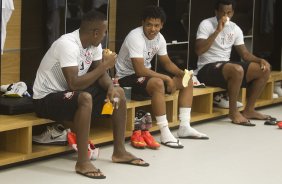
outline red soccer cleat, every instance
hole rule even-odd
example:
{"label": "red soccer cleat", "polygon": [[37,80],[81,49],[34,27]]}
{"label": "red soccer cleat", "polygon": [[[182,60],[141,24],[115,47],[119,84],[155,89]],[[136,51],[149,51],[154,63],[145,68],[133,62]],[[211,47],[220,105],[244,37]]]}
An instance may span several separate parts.
{"label": "red soccer cleat", "polygon": [[141,149],[143,149],[147,146],[141,134],[141,130],[137,130],[133,131],[131,138],[131,145],[136,148]]}
{"label": "red soccer cleat", "polygon": [[141,132],[142,136],[146,143],[148,148],[154,149],[158,149],[160,146],[160,144],[156,141],[155,140],[153,136],[152,136],[148,130],[145,130]]}

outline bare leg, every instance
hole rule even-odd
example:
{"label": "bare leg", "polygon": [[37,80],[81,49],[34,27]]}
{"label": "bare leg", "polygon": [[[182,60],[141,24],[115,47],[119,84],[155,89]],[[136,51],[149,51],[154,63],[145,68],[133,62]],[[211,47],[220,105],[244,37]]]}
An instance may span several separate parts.
{"label": "bare leg", "polygon": [[270,71],[262,71],[257,63],[251,63],[249,66],[249,67],[246,78],[247,78],[247,82],[251,82],[249,87],[247,89],[247,103],[245,108],[243,112],[243,115],[247,118],[253,119],[251,118],[258,119],[264,119],[268,117],[256,111],[255,110],[255,103],[257,98],[258,98],[266,84],[270,74]]}
{"label": "bare leg", "polygon": [[239,94],[244,73],[243,68],[239,65],[233,64],[227,63],[229,64],[225,64],[223,68],[223,75],[224,77],[227,81],[227,86],[229,97],[229,116],[231,120],[235,123],[247,122],[249,120],[246,118],[238,111],[237,106],[237,101]]}
{"label": "bare leg", "polygon": [[[124,143],[125,135],[126,119],[127,115],[126,100],[123,89],[119,87],[118,91],[120,95],[120,101],[118,109],[115,109],[113,114],[112,116],[113,128],[114,148],[112,159],[113,162],[120,162],[129,161],[133,159],[136,159],[137,157],[126,151]],[[145,162],[139,159],[133,161],[133,163],[143,165],[141,164],[145,164]]]}
{"label": "bare leg", "polygon": [[91,121],[92,105],[92,98],[90,94],[85,92],[81,92],[78,98],[78,108],[75,114],[73,122],[76,130],[77,137],[78,155],[78,159],[75,168],[76,171],[82,173],[89,172],[93,172],[88,174],[90,176],[99,176],[104,174],[98,171],[88,158],[88,141],[90,126]]}

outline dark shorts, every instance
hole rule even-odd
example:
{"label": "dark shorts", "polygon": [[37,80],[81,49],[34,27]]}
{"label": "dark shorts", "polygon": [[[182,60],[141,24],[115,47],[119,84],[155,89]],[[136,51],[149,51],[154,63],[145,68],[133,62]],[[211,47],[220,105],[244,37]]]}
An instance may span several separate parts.
{"label": "dark shorts", "polygon": [[41,99],[35,99],[33,100],[35,107],[35,111],[37,115],[39,117],[51,119],[55,121],[72,121],[74,117],[74,115],[78,107],[78,97],[81,92],[87,92],[91,94],[93,103],[92,110],[92,118],[101,117],[101,113],[103,105],[104,105],[104,101],[106,98],[106,92],[101,88],[97,86],[93,86],[83,91],[64,91],[56,93],[52,93]]}
{"label": "dark shorts", "polygon": [[[148,82],[150,78],[151,77],[139,77],[135,75],[137,74],[133,74],[122,78],[118,81],[121,87],[132,87],[132,96],[137,95],[142,95],[146,97],[149,97],[149,95],[146,90],[146,87]],[[165,89],[167,89],[167,87],[165,83],[164,82]],[[170,93],[166,90],[165,93],[169,94]],[[165,75],[169,75],[169,76],[171,75],[167,74]]]}
{"label": "dark shorts", "polygon": [[222,70],[224,65],[228,63],[236,64],[241,65],[244,71],[243,81],[242,82],[241,87],[247,87],[246,74],[249,66],[249,62],[229,62],[221,61],[219,62],[206,64],[204,67],[200,69],[197,75],[198,80],[208,86],[220,87],[226,89],[227,89],[227,82],[224,78]]}

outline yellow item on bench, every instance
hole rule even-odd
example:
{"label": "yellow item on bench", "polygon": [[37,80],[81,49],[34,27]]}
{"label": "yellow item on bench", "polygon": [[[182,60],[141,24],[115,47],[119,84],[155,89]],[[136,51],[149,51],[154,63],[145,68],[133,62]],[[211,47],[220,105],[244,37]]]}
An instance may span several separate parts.
{"label": "yellow item on bench", "polygon": [[100,114],[105,115],[112,115],[113,111],[113,107],[112,103],[108,100],[107,101],[104,105],[102,111],[102,113]]}

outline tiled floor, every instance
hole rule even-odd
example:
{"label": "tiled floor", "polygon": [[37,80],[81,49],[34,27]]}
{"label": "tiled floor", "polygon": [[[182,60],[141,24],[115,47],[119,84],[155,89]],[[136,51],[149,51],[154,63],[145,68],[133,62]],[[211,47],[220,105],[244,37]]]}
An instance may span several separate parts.
{"label": "tiled floor", "polygon": [[[178,150],[167,148],[163,146],[158,150],[138,150],[131,147],[127,141],[126,146],[128,150],[141,157],[152,165],[147,168],[111,163],[112,146],[105,146],[100,148],[100,158],[93,163],[106,174],[107,178],[103,180],[94,180],[78,175],[74,171],[74,167],[76,154],[71,154],[10,168],[4,170],[0,170],[0,184],[52,184],[50,183],[72,184],[103,183],[108,184],[168,184],[174,183],[183,184],[282,184],[282,129],[279,129],[275,126],[265,126],[263,121],[253,121],[258,125],[255,127],[246,127],[231,124],[227,118],[196,124],[194,127],[210,136],[210,140],[181,140],[185,147],[184,149]],[[261,109],[261,111],[276,117],[282,121],[282,104],[275,106]],[[158,134],[154,136],[159,140]]]}

